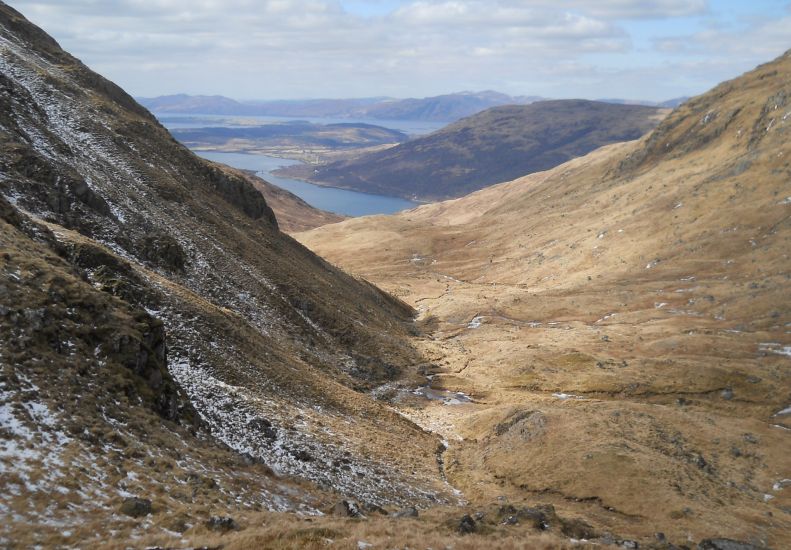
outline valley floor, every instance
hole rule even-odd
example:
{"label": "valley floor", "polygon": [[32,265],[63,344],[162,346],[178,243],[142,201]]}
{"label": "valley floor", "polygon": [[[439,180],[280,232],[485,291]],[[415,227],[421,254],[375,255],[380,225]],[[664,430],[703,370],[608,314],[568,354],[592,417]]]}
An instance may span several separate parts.
{"label": "valley floor", "polygon": [[[440,433],[450,446],[443,454],[444,476],[473,506],[502,501],[518,507],[551,504],[563,517],[576,518],[591,529],[584,538],[612,533],[644,543],[693,545],[709,537],[726,537],[763,547],[784,548],[791,532],[791,467],[787,453],[791,427],[791,385],[787,258],[781,251],[788,239],[786,159],[780,152],[753,153],[756,186],[744,187],[732,165],[739,162],[729,142],[720,149],[667,159],[656,169],[631,170],[629,162],[653,142],[644,140],[604,148],[552,170],[489,188],[457,200],[428,205],[390,217],[359,218],[296,235],[302,243],[347,270],[371,281],[416,308],[423,335],[415,344],[430,364],[423,369],[434,389],[464,393],[474,402],[454,404],[433,403],[404,413],[426,428]],[[689,141],[689,129],[676,130]]]}

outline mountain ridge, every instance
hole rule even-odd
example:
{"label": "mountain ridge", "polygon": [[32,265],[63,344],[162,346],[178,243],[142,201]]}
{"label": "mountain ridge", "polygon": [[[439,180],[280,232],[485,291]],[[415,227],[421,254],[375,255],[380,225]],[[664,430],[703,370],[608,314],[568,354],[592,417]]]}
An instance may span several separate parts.
{"label": "mountain ridge", "polygon": [[222,96],[193,96],[185,94],[147,98],[138,98],[141,103],[153,111],[162,114],[182,113],[187,114],[212,114],[296,117],[351,118],[378,120],[398,119],[406,120],[450,122],[492,106],[519,103],[527,103],[537,100],[537,96],[524,96],[514,97],[491,91],[477,92],[462,92],[423,98],[398,99],[394,98],[324,99],[259,101],[238,101]]}
{"label": "mountain ridge", "polygon": [[[490,90],[478,92],[465,91],[422,98],[398,98],[384,97],[333,99],[253,100],[240,101],[221,95],[193,95],[184,93],[151,97],[136,97],[140,103],[159,115],[175,114],[246,115],[290,117],[343,118],[357,118],[373,120],[418,120],[450,123],[494,106],[525,104],[553,99],[540,96],[513,96]],[[594,99],[598,101],[617,104],[630,104],[673,109],[689,97],[681,97],[662,101],[633,100],[616,98]]]}
{"label": "mountain ridge", "polygon": [[580,100],[552,100],[535,102],[525,106],[494,107],[463,119],[431,134],[419,137],[391,148],[317,166],[297,165],[280,169],[278,173],[320,184],[412,199],[437,200],[461,196],[486,186],[552,167],[606,144],[638,138],[659,123],[665,111],[653,107],[613,104]]}

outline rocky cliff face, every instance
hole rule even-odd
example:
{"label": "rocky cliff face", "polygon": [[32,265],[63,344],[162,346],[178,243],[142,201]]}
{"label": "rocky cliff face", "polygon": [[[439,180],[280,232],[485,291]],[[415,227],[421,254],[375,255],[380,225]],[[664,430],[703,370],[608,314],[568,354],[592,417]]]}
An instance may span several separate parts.
{"label": "rocky cliff face", "polygon": [[[260,192],[243,175],[199,159],[177,143],[153,117],[116,86],[89,70],[11,8],[0,4],[0,191],[3,216],[0,314],[3,324],[3,427],[7,438],[0,456],[3,512],[21,515],[18,522],[3,524],[6,531],[42,521],[43,507],[27,505],[57,495],[63,502],[51,519],[68,526],[90,510],[112,512],[120,500],[140,491],[158,494],[165,518],[186,505],[208,505],[212,498],[273,509],[306,506],[310,498],[263,475],[260,481],[251,481],[264,463],[281,475],[296,475],[370,503],[434,502],[448,499],[452,493],[436,472],[436,439],[364,393],[379,385],[412,376],[420,357],[408,342],[413,310],[399,301],[329,265],[278,230],[277,221]],[[195,470],[218,472],[206,490],[168,493],[171,466],[179,486]],[[52,477],[44,471],[53,459],[41,453],[56,445],[61,475]],[[157,474],[146,473],[147,461],[176,461]],[[70,485],[62,477],[72,470],[90,470]],[[104,452],[118,458],[97,459]],[[19,445],[36,447],[31,454]]]}

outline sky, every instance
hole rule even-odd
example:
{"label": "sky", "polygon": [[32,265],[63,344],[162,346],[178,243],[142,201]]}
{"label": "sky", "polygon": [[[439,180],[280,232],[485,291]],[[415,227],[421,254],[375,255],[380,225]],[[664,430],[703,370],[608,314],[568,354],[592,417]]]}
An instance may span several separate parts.
{"label": "sky", "polygon": [[722,81],[736,76],[791,49],[791,0],[203,0],[5,0],[54,37],[66,50],[137,97],[178,93],[222,95],[238,99],[284,99],[378,97],[424,97],[461,91],[495,90],[513,95],[535,95],[554,98],[619,98],[657,101],[702,93]]}

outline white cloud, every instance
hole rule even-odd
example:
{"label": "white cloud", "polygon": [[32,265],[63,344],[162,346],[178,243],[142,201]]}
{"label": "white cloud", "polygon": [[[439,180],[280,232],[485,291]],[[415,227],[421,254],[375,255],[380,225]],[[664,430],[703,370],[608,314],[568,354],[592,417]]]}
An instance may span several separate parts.
{"label": "white cloud", "polygon": [[[631,21],[649,22],[712,12],[705,0],[426,0],[380,0],[375,11],[362,9],[363,1],[332,0],[11,0],[11,4],[55,37],[69,51],[137,96],[179,92],[222,94],[240,98],[339,97],[384,95],[421,96],[468,89],[497,89],[514,94],[592,97],[612,96],[659,99],[705,89],[717,81],[694,79],[700,89],[690,91],[690,81],[673,72],[686,55],[726,62],[728,55],[720,53],[724,39],[699,33],[686,44],[675,37],[658,37],[651,60],[659,87],[645,77],[646,63],[639,55],[628,29]],[[761,24],[770,41],[763,46],[752,44],[753,54],[739,56],[740,63],[765,61],[778,53],[778,43],[783,40],[783,21]],[[726,78],[750,67],[741,65],[721,74],[707,73],[706,78]]]}
{"label": "white cloud", "polygon": [[561,6],[568,3],[579,9],[583,9],[591,15],[610,18],[627,19],[664,18],[697,15],[705,13],[708,8],[708,2],[704,0],[602,0],[594,2],[582,1],[560,2]]}
{"label": "white cloud", "polygon": [[662,52],[685,56],[707,56],[709,52],[716,51],[724,58],[734,61],[738,59],[766,61],[791,47],[791,14],[774,18],[754,18],[747,29],[737,29],[713,26],[692,34],[668,37],[658,37],[655,41],[655,47]]}

